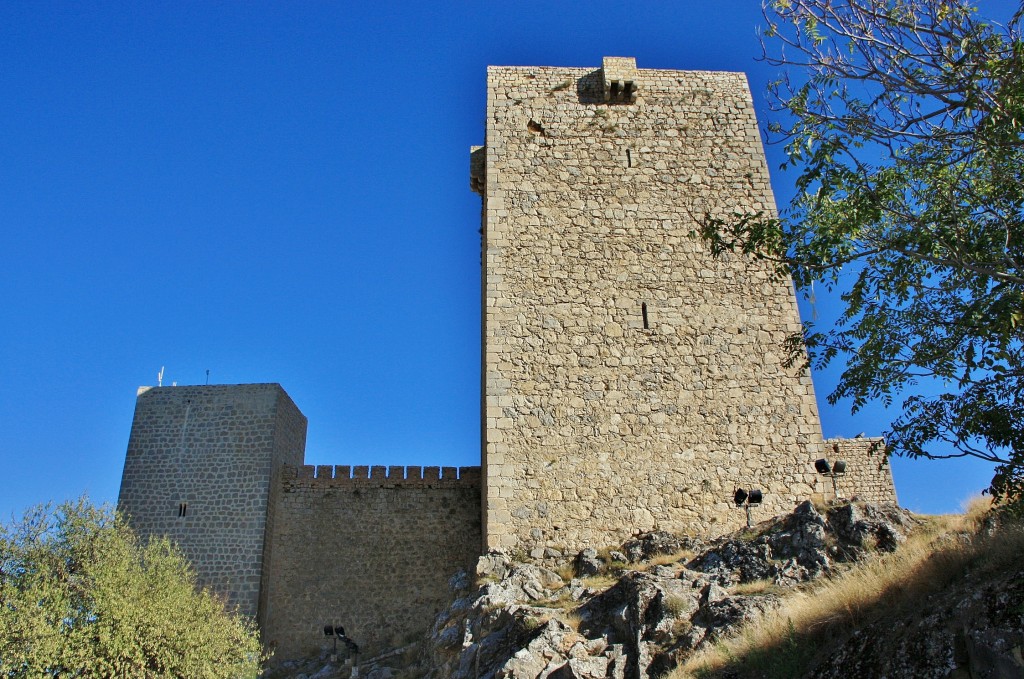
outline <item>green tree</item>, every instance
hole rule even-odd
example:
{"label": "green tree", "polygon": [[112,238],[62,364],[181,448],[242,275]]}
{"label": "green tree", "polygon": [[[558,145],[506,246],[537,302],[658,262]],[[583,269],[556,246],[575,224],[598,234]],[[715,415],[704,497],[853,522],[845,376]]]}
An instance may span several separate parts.
{"label": "green tree", "polygon": [[56,507],[42,506],[29,510],[23,519],[0,528],[0,676],[9,679],[27,677],[176,677],[203,678],[252,677],[258,674],[261,660],[258,634],[252,621],[226,611],[222,602],[206,591],[197,590],[194,573],[179,551],[164,538],[142,544],[122,519],[108,507],[96,508],[83,499]]}
{"label": "green tree", "polygon": [[[976,9],[959,0],[776,0],[765,5],[764,59],[783,70],[783,76],[768,89],[774,116],[769,126],[769,140],[785,143],[786,167],[797,172],[797,196],[779,216],[745,215],[731,222],[707,219],[702,230],[715,252],[741,251],[778,262],[806,294],[817,285],[840,286],[845,309],[835,327],[820,330],[807,323],[801,340],[815,368],[841,357],[846,367],[828,401],[851,400],[854,410],[877,398],[889,405],[899,396],[903,410],[887,434],[891,452],[914,457],[973,456],[997,464],[990,491],[1001,497],[1019,497],[1024,483],[1024,363],[1022,353],[1024,318],[1024,135],[1024,45],[1019,28],[1021,8],[1004,24],[980,18]],[[927,377],[944,386],[936,396],[914,393]],[[794,358],[804,350],[794,341]]]}

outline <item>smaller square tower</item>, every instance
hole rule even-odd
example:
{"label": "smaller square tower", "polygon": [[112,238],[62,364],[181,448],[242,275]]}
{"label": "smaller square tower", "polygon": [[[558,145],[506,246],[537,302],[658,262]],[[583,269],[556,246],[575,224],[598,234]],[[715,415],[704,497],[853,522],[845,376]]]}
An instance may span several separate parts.
{"label": "smaller square tower", "polygon": [[303,461],[307,420],[278,384],[225,385],[139,388],[118,503],[131,525],[142,537],[166,535],[179,545],[197,572],[199,583],[226,597],[229,605],[252,617],[264,609],[260,597],[265,597],[264,566],[271,560],[271,532],[282,464],[301,465]]}

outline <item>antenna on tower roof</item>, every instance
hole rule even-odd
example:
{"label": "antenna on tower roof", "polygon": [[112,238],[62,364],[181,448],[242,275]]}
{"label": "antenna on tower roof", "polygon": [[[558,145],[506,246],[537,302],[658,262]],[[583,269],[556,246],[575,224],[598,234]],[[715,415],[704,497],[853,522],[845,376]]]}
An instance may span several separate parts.
{"label": "antenna on tower roof", "polygon": [[158,374],[158,387],[162,386],[162,381],[164,373],[165,368],[162,366]]}

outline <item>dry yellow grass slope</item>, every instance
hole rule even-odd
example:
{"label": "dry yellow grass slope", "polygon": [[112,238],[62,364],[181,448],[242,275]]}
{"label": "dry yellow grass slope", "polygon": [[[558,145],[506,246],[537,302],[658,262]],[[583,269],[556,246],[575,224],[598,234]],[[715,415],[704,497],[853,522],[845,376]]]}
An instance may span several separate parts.
{"label": "dry yellow grass slope", "polygon": [[786,595],[781,608],[742,628],[734,635],[695,654],[669,675],[669,679],[695,679],[718,676],[727,669],[733,677],[798,677],[814,664],[815,658],[831,644],[837,643],[851,631],[881,616],[894,615],[928,593],[938,591],[962,575],[967,567],[997,569],[1018,560],[1024,548],[1024,531],[1011,527],[991,536],[979,532],[990,503],[980,498],[968,506],[964,514],[922,517],[923,524],[899,550],[867,561],[841,574]]}

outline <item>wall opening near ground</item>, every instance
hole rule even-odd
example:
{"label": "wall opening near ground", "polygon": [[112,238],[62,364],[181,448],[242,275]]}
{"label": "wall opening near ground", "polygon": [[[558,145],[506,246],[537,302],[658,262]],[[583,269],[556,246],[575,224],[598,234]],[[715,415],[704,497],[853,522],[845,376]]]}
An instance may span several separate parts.
{"label": "wall opening near ground", "polygon": [[428,631],[436,614],[454,598],[448,581],[460,568],[471,574],[481,546],[479,468],[304,466],[283,468],[273,527],[273,556],[266,575],[267,603],[264,642],[281,658],[296,657],[319,651],[331,642],[323,634],[324,624],[340,624],[364,654],[414,641]]}

